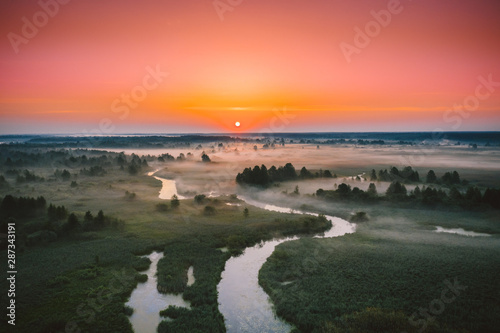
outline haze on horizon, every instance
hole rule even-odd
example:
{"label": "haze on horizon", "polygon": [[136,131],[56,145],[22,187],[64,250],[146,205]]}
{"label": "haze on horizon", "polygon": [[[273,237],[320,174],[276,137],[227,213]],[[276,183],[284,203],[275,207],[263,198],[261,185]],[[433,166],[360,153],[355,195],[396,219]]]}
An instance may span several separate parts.
{"label": "haze on horizon", "polygon": [[147,0],[139,3],[132,1],[84,1],[42,0],[29,2],[6,1],[0,4],[0,73],[0,134],[43,133],[79,133],[102,134],[135,133],[212,133],[257,132],[268,129],[282,132],[431,131],[438,129],[446,131],[500,130],[500,2],[493,0],[436,1],[428,0],[374,1],[362,0],[354,2],[323,0],[309,2],[297,0],[251,1],[175,1]]}

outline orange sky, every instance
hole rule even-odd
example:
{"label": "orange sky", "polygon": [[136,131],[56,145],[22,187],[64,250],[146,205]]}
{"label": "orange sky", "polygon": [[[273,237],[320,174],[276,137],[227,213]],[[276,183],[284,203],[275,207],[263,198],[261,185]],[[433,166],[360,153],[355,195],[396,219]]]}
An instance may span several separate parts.
{"label": "orange sky", "polygon": [[[500,82],[500,39],[500,2],[496,0],[435,0],[347,1],[325,0],[241,0],[239,6],[228,5],[239,1],[221,0],[219,9],[209,0],[82,1],[42,0],[46,5],[45,13],[39,2],[6,0],[0,6],[0,134],[31,133],[82,133],[113,134],[133,132],[152,133],[259,131],[361,131],[470,130],[500,130]],[[355,43],[356,27],[365,32],[368,23],[369,45]],[[390,21],[382,26],[374,21],[372,11],[390,13]],[[358,50],[347,56],[344,52],[346,44]],[[468,111],[459,111],[463,103],[471,103]],[[236,121],[242,122],[238,129],[233,125]],[[494,82],[485,87],[484,80]],[[28,27],[33,24],[36,34]],[[475,97],[477,89],[481,98]],[[156,70],[156,78],[150,76]]]}

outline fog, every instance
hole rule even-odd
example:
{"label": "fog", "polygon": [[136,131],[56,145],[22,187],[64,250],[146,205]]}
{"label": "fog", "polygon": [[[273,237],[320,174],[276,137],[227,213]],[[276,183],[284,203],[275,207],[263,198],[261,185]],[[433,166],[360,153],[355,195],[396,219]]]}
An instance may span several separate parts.
{"label": "fog", "polygon": [[[155,176],[176,181],[178,193],[185,197],[192,197],[198,193],[213,196],[235,194],[247,195],[266,202],[270,201],[297,208],[304,204],[313,204],[327,210],[331,204],[323,204],[311,199],[307,195],[313,195],[318,189],[333,190],[341,183],[349,184],[352,188],[356,187],[366,191],[370,183],[369,177],[371,170],[390,169],[391,165],[400,168],[410,166],[419,172],[421,181],[425,181],[426,174],[432,168],[439,178],[444,172],[457,170],[462,178],[484,186],[500,186],[500,179],[496,175],[500,168],[500,150],[496,148],[473,150],[460,146],[404,147],[356,146],[320,145],[318,150],[317,145],[288,144],[284,147],[280,146],[263,150],[262,145],[257,145],[257,151],[251,143],[228,144],[220,147],[215,143],[203,145],[197,149],[142,149],[113,150],[142,155],[156,155],[168,153],[175,157],[181,154],[192,153],[192,159],[181,162],[149,163],[152,167],[159,170]],[[235,176],[245,168],[265,164],[268,169],[272,166],[281,167],[287,163],[292,163],[298,173],[303,166],[313,173],[328,170],[338,178],[319,178],[282,182],[265,189],[246,188],[238,186],[235,181]],[[379,194],[384,194],[391,183],[376,181],[375,185]],[[201,163],[201,152],[208,153],[212,163]],[[300,197],[293,197],[289,195],[294,191],[299,186]],[[415,185],[407,184],[408,191],[413,190]],[[417,164],[404,163],[413,161]]]}

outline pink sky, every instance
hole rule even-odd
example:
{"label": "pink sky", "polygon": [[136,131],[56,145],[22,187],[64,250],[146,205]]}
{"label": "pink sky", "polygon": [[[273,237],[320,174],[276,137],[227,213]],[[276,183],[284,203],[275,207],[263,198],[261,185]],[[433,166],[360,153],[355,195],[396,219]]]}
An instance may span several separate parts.
{"label": "pink sky", "polygon": [[[130,132],[211,132],[256,131],[272,127],[277,110],[285,110],[291,117],[277,126],[283,131],[372,131],[457,130],[500,130],[500,83],[485,85],[481,80],[500,82],[500,2],[496,0],[480,1],[465,0],[369,1],[244,0],[224,13],[218,13],[213,1],[188,0],[178,1],[155,0],[123,1],[72,0],[62,5],[49,18],[37,1],[5,1],[1,4],[0,45],[0,134],[19,133],[83,133],[112,134]],[[390,22],[372,34],[368,45],[355,44],[356,26],[363,30],[374,18],[370,11],[378,11],[392,9]],[[40,25],[36,36],[23,35],[23,18]],[[357,52],[346,57],[340,45],[358,46]],[[447,111],[469,101],[469,111]],[[139,97],[128,104],[121,99],[134,93]],[[155,68],[159,73],[156,81],[149,73]],[[54,5],[57,0],[41,0]],[[242,122],[240,128],[233,126],[236,121]],[[475,97],[477,89],[482,98]]]}

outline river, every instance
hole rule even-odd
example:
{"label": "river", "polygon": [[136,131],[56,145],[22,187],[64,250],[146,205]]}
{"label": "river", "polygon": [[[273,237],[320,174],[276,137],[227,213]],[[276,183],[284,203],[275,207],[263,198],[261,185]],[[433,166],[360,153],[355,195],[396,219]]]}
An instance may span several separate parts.
{"label": "river", "polygon": [[[267,259],[273,252],[276,246],[284,242],[299,239],[299,237],[290,237],[267,241],[252,247],[246,248],[240,256],[232,257],[227,261],[219,283],[217,287],[218,295],[219,311],[224,315],[227,332],[290,332],[291,326],[276,316],[274,312],[272,303],[267,295],[258,283],[258,272]],[[157,262],[163,257],[162,253],[153,252],[150,256],[152,263],[148,272],[148,282],[139,285],[133,292],[127,305],[133,308],[134,312],[130,319],[135,332],[139,333],[155,332],[160,320],[159,312],[171,305],[189,307],[189,304],[182,299],[182,295],[164,295],[157,292],[156,285],[156,270]],[[327,216],[325,217],[332,222],[332,227],[323,234],[314,236],[318,238],[336,237],[355,232],[355,225],[337,217]],[[147,174],[162,181],[163,186],[159,196],[160,199],[170,199],[173,194],[178,195],[175,181],[154,176],[158,170]],[[271,211],[290,213],[292,209],[258,202],[249,198],[238,197],[248,204]],[[191,267],[188,273],[189,286],[195,282]],[[314,213],[295,211],[300,214],[319,215]]]}
{"label": "river", "polygon": [[[247,248],[240,256],[230,258],[226,263],[221,280],[217,287],[218,292],[219,310],[225,318],[227,332],[290,332],[291,326],[276,316],[274,312],[271,300],[258,283],[258,276],[259,270],[273,252],[276,246],[284,242],[299,239],[298,236],[267,241],[252,247]],[[332,227],[322,235],[314,236],[318,238],[325,238],[341,236],[355,231],[355,225],[337,217],[327,216],[325,217],[332,222]],[[287,213],[292,209],[257,202],[248,198],[238,197],[242,200],[251,205],[268,210]],[[314,213],[301,212],[296,213],[318,215]]]}
{"label": "river", "polygon": [[190,304],[183,299],[182,295],[166,294],[159,293],[157,289],[157,280],[156,276],[157,270],[157,263],[165,255],[162,253],[154,252],[149,255],[143,257],[147,257],[152,261],[149,269],[142,274],[148,274],[148,280],[144,283],[139,283],[132,293],[129,300],[126,305],[135,310],[129,319],[135,332],[138,333],[156,333],[158,326],[162,319],[159,313],[171,305],[190,308]]}

